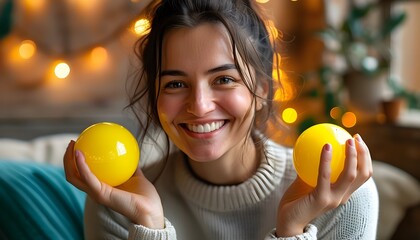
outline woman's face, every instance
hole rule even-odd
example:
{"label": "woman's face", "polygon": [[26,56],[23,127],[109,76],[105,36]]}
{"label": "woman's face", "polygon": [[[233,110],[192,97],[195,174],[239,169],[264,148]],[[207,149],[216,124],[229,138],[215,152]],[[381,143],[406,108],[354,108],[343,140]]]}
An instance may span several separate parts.
{"label": "woman's face", "polygon": [[201,162],[206,162],[218,159],[229,154],[238,154],[243,151],[242,147],[245,139],[249,136],[249,131],[254,113],[253,97],[241,78],[239,72],[235,67],[231,44],[226,30],[222,26],[211,24],[202,24],[193,28],[183,28],[172,30],[165,35],[162,52],[162,62],[161,83],[158,87],[159,94],[157,99],[159,119],[163,128],[171,140],[185,153],[193,160]]}

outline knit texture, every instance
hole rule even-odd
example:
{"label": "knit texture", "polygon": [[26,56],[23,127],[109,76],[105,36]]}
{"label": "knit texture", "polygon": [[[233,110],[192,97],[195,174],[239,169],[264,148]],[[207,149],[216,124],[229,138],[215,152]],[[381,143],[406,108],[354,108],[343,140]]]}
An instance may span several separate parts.
{"label": "knit texture", "polygon": [[[267,141],[265,145],[265,154],[257,171],[251,178],[240,184],[231,186],[215,186],[201,181],[192,174],[181,152],[176,152],[171,155],[165,168],[155,184],[161,198],[167,223],[165,229],[159,230],[148,229],[142,226],[135,226],[122,216],[89,200],[86,206],[85,219],[86,239],[93,239],[160,239],[174,239],[178,238],[182,240],[205,239],[247,240],[266,239],[276,239],[274,234],[275,230],[278,204],[283,194],[296,177],[295,171],[292,164],[292,150],[278,145],[271,141]],[[378,211],[378,202],[377,191],[372,179],[355,192],[346,204],[328,212],[316,219],[306,227],[304,234],[291,238],[280,238],[278,239],[375,239]],[[144,169],[146,174],[149,169]]]}

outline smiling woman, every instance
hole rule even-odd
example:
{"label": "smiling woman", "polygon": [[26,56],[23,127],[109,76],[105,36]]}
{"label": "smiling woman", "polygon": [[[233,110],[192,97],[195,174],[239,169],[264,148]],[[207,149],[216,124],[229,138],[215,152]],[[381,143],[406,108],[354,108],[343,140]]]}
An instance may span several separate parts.
{"label": "smiling woman", "polygon": [[264,20],[255,1],[243,0],[230,1],[218,0],[164,0],[152,7],[150,14],[152,18],[150,32],[138,40],[137,53],[143,65],[134,84],[130,105],[138,117],[142,130],[140,137],[142,155],[147,157],[140,162],[148,162],[147,155],[155,155],[161,142],[156,140],[156,133],[162,132],[169,144],[165,154],[144,165],[126,182],[119,186],[112,187],[102,182],[92,174],[85,161],[84,152],[74,151],[74,142],[70,142],[64,158],[64,164],[68,181],[89,195],[86,206],[85,225],[87,239],[101,239],[106,237],[142,239],[290,239],[353,239],[360,235],[362,239],[375,239],[378,212],[378,202],[375,185],[371,179],[372,169],[368,148],[358,135],[345,141],[346,163],[341,175],[334,184],[330,183],[331,144],[326,144],[321,152],[317,186],[311,188],[297,176],[292,164],[292,149],[279,145],[269,139],[270,133],[264,130],[269,122],[278,127],[277,118],[272,110],[274,87],[282,85],[272,77],[274,49]]}

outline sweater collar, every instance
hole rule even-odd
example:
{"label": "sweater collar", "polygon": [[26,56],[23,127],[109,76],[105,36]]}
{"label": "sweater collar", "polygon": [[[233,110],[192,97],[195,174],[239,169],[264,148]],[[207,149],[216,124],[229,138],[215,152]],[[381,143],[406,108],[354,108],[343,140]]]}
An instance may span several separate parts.
{"label": "sweater collar", "polygon": [[254,175],[243,183],[237,185],[215,186],[197,179],[191,171],[186,160],[176,162],[176,173],[175,177],[176,185],[183,197],[188,201],[200,207],[208,210],[221,212],[232,211],[249,207],[260,202],[270,195],[279,184],[286,168],[286,153],[285,148],[280,146],[269,140],[264,145],[264,149],[263,158],[259,167]]}

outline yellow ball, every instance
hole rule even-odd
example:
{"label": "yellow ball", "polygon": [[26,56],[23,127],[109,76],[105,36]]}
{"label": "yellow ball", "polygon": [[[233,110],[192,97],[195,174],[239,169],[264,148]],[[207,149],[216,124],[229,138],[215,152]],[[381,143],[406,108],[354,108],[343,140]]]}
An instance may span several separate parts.
{"label": "yellow ball", "polygon": [[346,130],[336,125],[327,123],[322,123],[313,126],[305,130],[298,138],[294,147],[294,154],[293,156],[295,169],[299,177],[310,186],[315,187],[317,184],[318,172],[321,154],[323,146],[328,143],[332,146],[331,175],[331,182],[334,183],[337,179],[344,168],[345,156],[345,142],[352,137]]}
{"label": "yellow ball", "polygon": [[117,186],[128,180],[135,173],[139,161],[140,155],[138,143],[136,139],[127,129],[120,125],[113,123],[103,122],[101,123],[97,123],[85,129],[80,135],[76,141],[74,149],[83,152],[87,164],[94,175],[100,180],[112,186]]}

